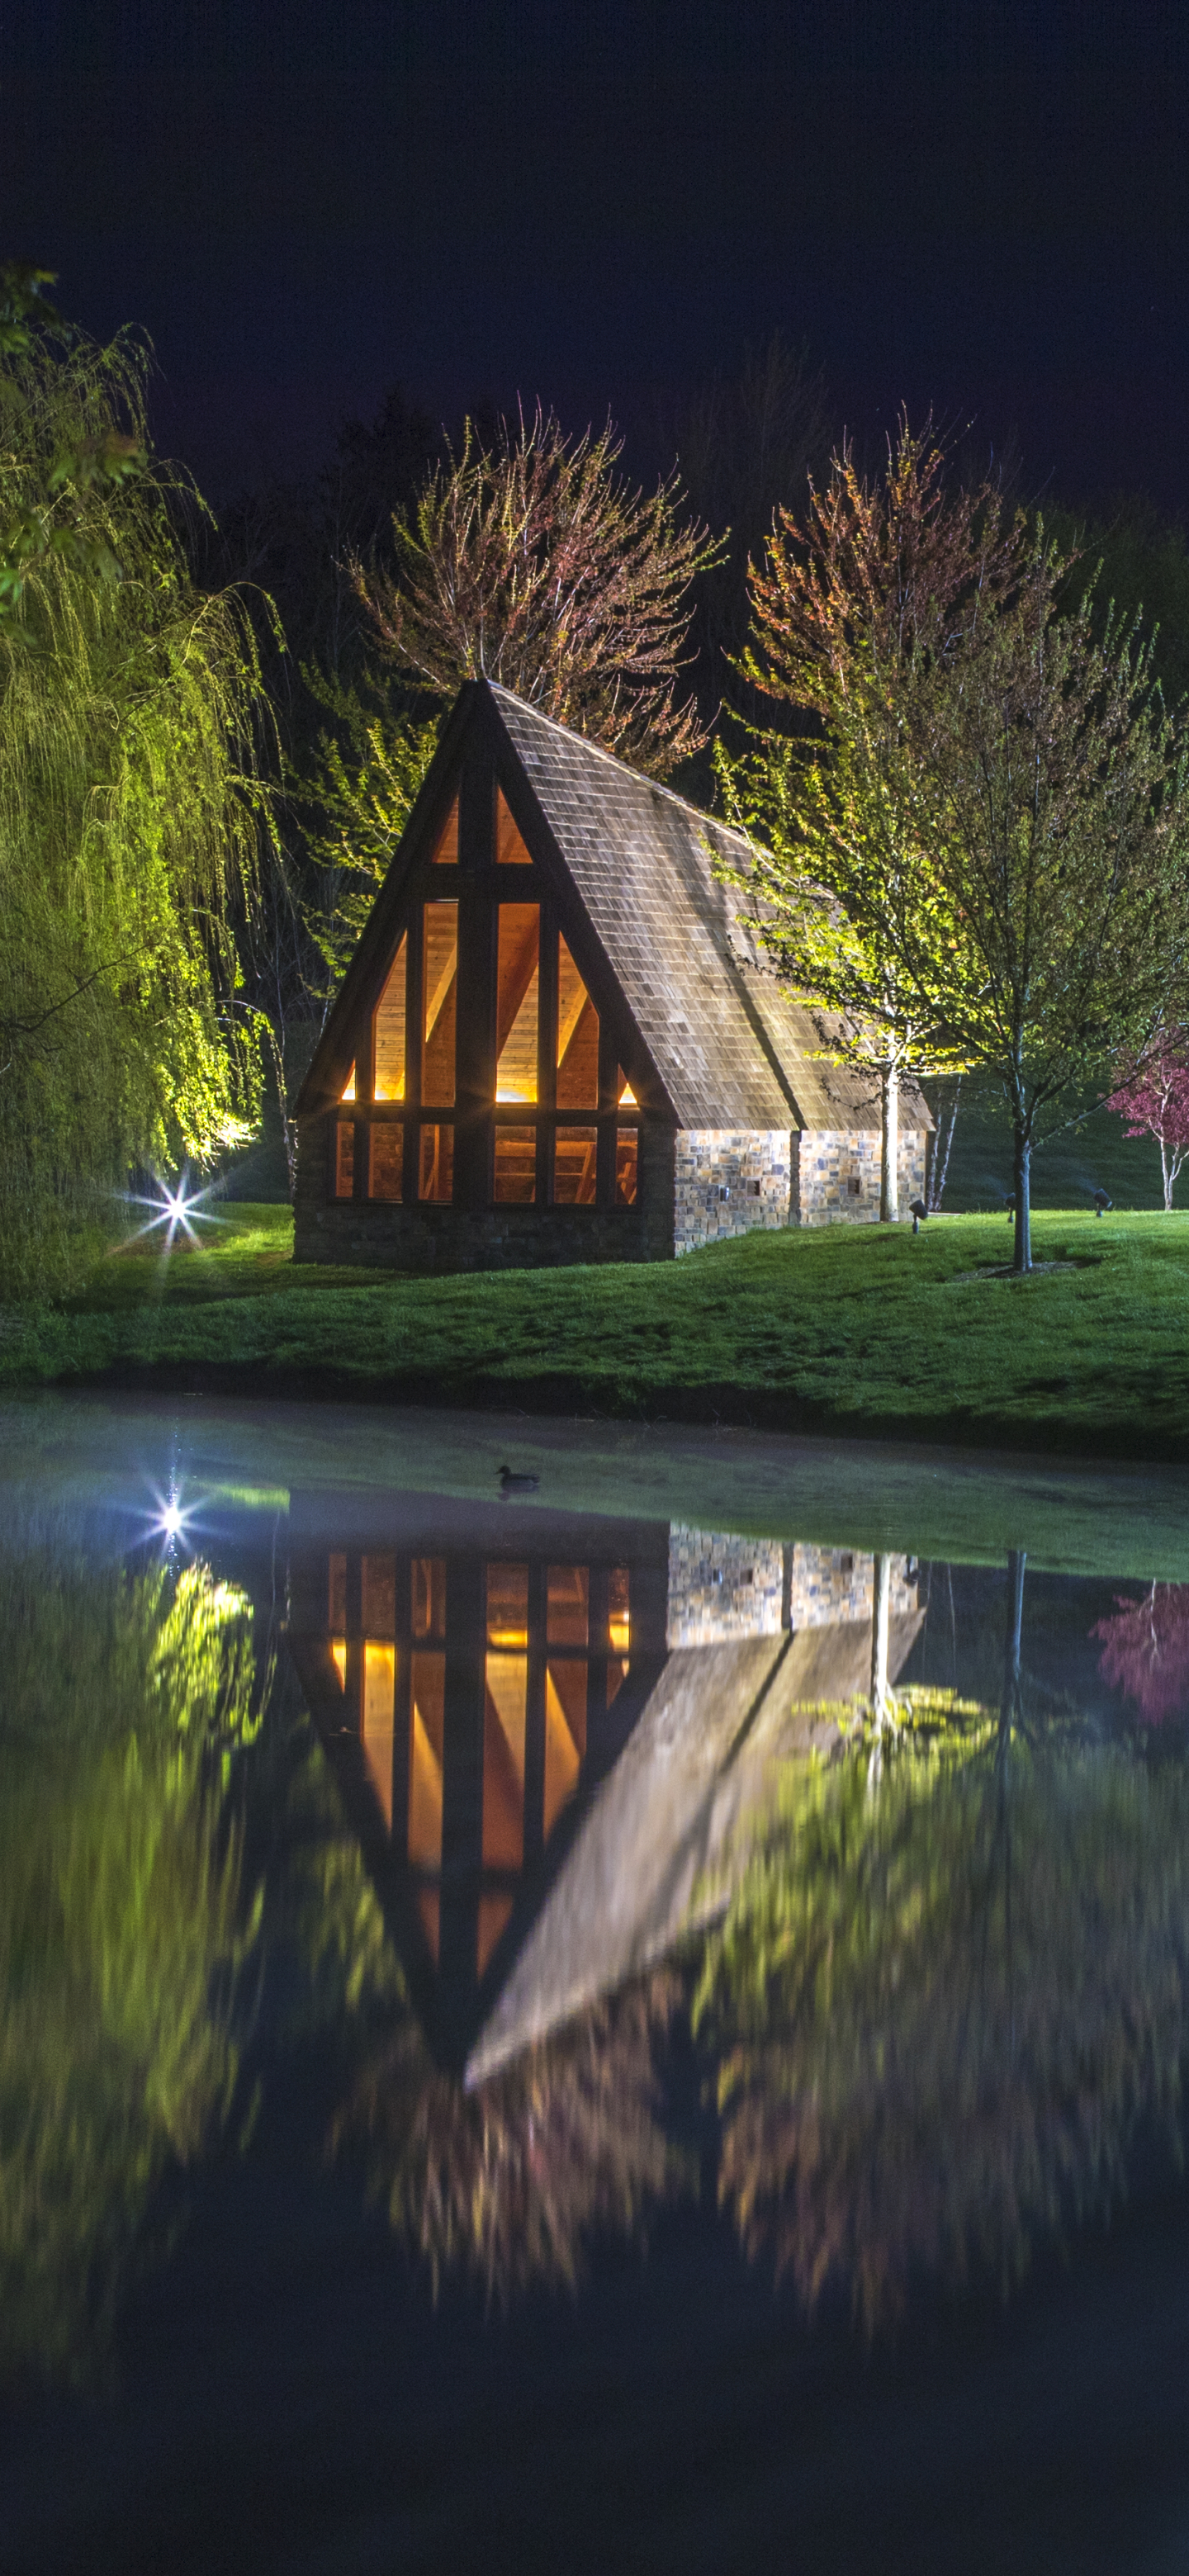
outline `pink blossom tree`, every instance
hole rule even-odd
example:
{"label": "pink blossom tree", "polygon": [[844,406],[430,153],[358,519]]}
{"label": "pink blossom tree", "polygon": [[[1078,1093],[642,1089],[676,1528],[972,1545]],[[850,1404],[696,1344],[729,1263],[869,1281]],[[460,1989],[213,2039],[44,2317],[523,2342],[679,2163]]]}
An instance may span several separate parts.
{"label": "pink blossom tree", "polygon": [[1153,1135],[1160,1145],[1165,1211],[1171,1211],[1174,1185],[1189,1154],[1189,1031],[1176,1028],[1112,1096],[1107,1105],[1125,1118],[1127,1136]]}
{"label": "pink blossom tree", "polygon": [[1148,1593],[1136,1601],[1118,1597],[1114,1615],[1099,1622],[1092,1633],[1104,1648],[1099,1662],[1102,1678],[1137,1703],[1142,1723],[1155,1725],[1189,1707],[1189,1587],[1153,1582]]}

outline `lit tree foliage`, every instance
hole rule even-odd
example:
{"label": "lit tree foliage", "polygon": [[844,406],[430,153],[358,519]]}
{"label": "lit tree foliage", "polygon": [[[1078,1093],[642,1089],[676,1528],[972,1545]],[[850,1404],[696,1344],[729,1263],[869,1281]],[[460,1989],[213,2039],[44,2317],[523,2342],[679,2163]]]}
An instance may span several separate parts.
{"label": "lit tree foliage", "polygon": [[197,1564],[177,1576],[96,1568],[53,1542],[16,1549],[0,1567],[0,1632],[6,1680],[0,1758],[0,2378],[100,2374],[128,2279],[147,2249],[154,2192],[167,2170],[191,2163],[224,2128],[237,2094],[241,1984],[257,1931],[258,1907],[245,1879],[242,1832],[224,1781],[226,1760],[252,1736],[257,1722],[249,1603]]}
{"label": "lit tree foliage", "polygon": [[1098,1623],[1092,1633],[1102,1646],[1100,1669],[1105,1680],[1136,1703],[1143,1724],[1155,1725],[1189,1712],[1189,1587],[1155,1582],[1137,1602],[1119,1598],[1114,1614]]}
{"label": "lit tree foliage", "polygon": [[442,2274],[459,2270],[482,2280],[488,2296],[505,2300],[534,2281],[570,2284],[577,2278],[584,2244],[599,2228],[631,2232],[652,2205],[682,2180],[683,2167],[661,2124],[654,2046],[677,2002],[677,1981],[663,1972],[587,2012],[470,2091],[435,2065],[411,2017],[369,2058],[335,2127],[334,2144],[365,2143],[371,2190],[384,2202],[392,2227],[427,2263],[436,2293]]}
{"label": "lit tree foliage", "polygon": [[1189,870],[1186,866],[1185,760],[1182,728],[1168,719],[1152,682],[1151,648],[1109,621],[1101,641],[1094,634],[1089,596],[1059,614],[1065,564],[1038,534],[1016,592],[988,617],[973,616],[913,689],[908,714],[922,837],[953,937],[928,946],[921,930],[905,923],[897,963],[914,990],[923,1042],[999,1079],[1013,1127],[1016,1271],[1031,1269],[1030,1176],[1033,1147],[1111,1096],[1120,1056],[1141,1061],[1182,1002],[1189,968]]}
{"label": "lit tree foliage", "polygon": [[438,700],[450,700],[464,680],[481,675],[506,686],[548,714],[654,774],[665,777],[706,740],[693,703],[676,697],[693,606],[692,584],[719,555],[703,528],[681,524],[681,488],[672,477],[648,497],[630,489],[616,471],[622,445],[609,426],[600,436],[567,437],[554,415],[506,424],[498,444],[485,449],[468,422],[461,452],[430,477],[413,512],[393,521],[396,575],[356,565],[358,588],[396,668]]}
{"label": "lit tree foliage", "polygon": [[958,2286],[974,2268],[1010,2284],[1025,2268],[1036,2240],[1111,2202],[1124,2185],[1128,2147],[1151,2124],[1175,2144],[1189,2000],[1189,1787],[1181,1770],[1075,1742],[1028,1747],[995,1723],[974,1719],[933,1745],[887,1743],[877,1784],[861,1747],[833,1768],[791,1776],[749,1862],[720,1933],[710,1936],[697,2004],[698,2027],[715,2063],[723,2131],[719,2191],[751,2253],[769,2252],[811,2309],[832,2283],[845,2287],[868,2334],[895,2319],[918,2273]]}
{"label": "lit tree foliage", "polygon": [[119,439],[146,456],[142,354],[123,339],[102,350],[77,335],[40,330],[25,347],[0,355],[0,527],[35,519],[45,540],[23,554],[0,628],[0,1232],[9,1288],[32,1285],[67,1251],[75,1225],[136,1162],[206,1161],[250,1131],[259,1089],[251,1020],[237,1009],[233,916],[252,902],[260,829],[268,814],[256,763],[264,706],[251,627],[233,596],[205,597],[190,584],[176,522],[194,494],[150,464],[125,476],[82,469]]}
{"label": "lit tree foliage", "polygon": [[822,1050],[870,1074],[881,1108],[881,1218],[897,1217],[898,1086],[906,1069],[962,1068],[963,1052],[923,1026],[915,967],[923,955],[951,950],[956,936],[953,892],[938,875],[922,811],[907,699],[915,679],[993,612],[1017,572],[1026,539],[992,487],[947,489],[944,450],[928,428],[917,436],[903,417],[882,477],[869,484],[844,447],[820,492],[812,483],[805,522],[779,509],[764,564],[750,567],[752,628],[744,675],[780,713],[773,727],[746,726],[742,751],[716,745],[716,767],[728,812],[759,844],[748,882],[764,907],[759,935],[791,989],[823,1011]]}

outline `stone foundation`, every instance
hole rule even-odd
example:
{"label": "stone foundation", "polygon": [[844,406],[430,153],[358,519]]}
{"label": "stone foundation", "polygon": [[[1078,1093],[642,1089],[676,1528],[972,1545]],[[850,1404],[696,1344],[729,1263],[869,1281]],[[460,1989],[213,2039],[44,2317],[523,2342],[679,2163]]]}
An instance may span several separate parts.
{"label": "stone foundation", "polygon": [[675,1524],[670,1528],[667,1642],[671,1650],[715,1645],[743,1638],[774,1636],[781,1631],[785,1549],[781,1542],[705,1532]]}
{"label": "stone foundation", "polygon": [[[810,1225],[844,1222],[879,1221],[881,1144],[879,1130],[803,1131],[793,1135],[795,1162],[792,1185],[790,1222]],[[913,1196],[925,1197],[926,1132],[902,1129],[899,1136],[898,1185],[902,1219]]]}
{"label": "stone foundation", "polygon": [[754,1230],[782,1228],[789,1223],[791,1158],[794,1140],[788,1131],[689,1130],[677,1133],[674,1192],[674,1252],[679,1254]]}
{"label": "stone foundation", "polygon": [[[795,1633],[805,1629],[872,1620],[874,1567],[872,1555],[797,1542],[789,1548],[788,1583],[784,1621]],[[918,1586],[915,1571],[909,1574],[911,1560],[900,1554],[891,1558],[890,1607],[893,1616],[906,1616],[918,1609]]]}

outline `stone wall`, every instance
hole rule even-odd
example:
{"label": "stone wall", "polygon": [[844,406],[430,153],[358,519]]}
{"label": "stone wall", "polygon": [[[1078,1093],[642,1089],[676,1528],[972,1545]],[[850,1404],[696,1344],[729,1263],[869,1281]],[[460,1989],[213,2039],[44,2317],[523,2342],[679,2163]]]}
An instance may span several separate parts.
{"label": "stone wall", "polygon": [[[880,1139],[879,1130],[805,1131],[793,1136],[795,1158],[791,1194],[791,1222],[807,1225],[878,1220],[880,1195]],[[902,1128],[899,1135],[898,1182],[901,1217],[913,1196],[924,1197],[926,1132]]]}
{"label": "stone wall", "polygon": [[[832,1549],[799,1541],[790,1547],[784,1619],[794,1632],[848,1622],[870,1621],[872,1616],[874,1567],[872,1554]],[[910,1573],[911,1560],[899,1554],[892,1559],[890,1581],[890,1608],[893,1616],[910,1614],[918,1609],[918,1586],[915,1571]]]}
{"label": "stone wall", "polygon": [[670,1650],[716,1645],[737,1639],[779,1635],[781,1631],[785,1549],[781,1542],[706,1532],[676,1524],[670,1528],[667,1642]]}
{"label": "stone wall", "polygon": [[327,1194],[329,1164],[328,1117],[303,1119],[299,1128],[294,1254],[299,1262],[371,1265],[419,1274],[668,1259],[673,1255],[673,1132],[641,1120],[638,1196],[634,1207],[611,1209],[506,1205],[473,1210],[462,1207],[330,1199]]}
{"label": "stone wall", "polygon": [[794,1140],[788,1131],[687,1130],[677,1133],[674,1193],[674,1250],[678,1255],[708,1243],[763,1228],[781,1228],[789,1223],[791,1158]]}

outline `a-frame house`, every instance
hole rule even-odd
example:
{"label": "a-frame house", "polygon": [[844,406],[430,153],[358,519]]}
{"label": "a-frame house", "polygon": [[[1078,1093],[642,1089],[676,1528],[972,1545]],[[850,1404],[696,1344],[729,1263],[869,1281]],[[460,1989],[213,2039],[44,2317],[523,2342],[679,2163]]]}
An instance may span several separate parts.
{"label": "a-frame house", "polygon": [[[813,1018],[783,997],[740,917],[741,896],[716,880],[714,857],[746,866],[747,844],[717,821],[495,685],[477,680],[462,689],[305,1078],[297,1104],[296,1258],[442,1270],[669,1257],[729,1233],[878,1215],[880,1117],[873,1083],[823,1060]],[[929,1114],[920,1091],[906,1084],[901,1103],[900,1180],[905,1197],[922,1190]]]}

